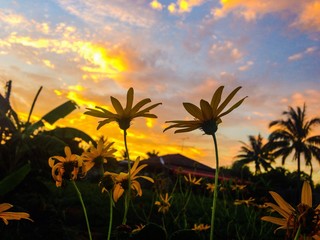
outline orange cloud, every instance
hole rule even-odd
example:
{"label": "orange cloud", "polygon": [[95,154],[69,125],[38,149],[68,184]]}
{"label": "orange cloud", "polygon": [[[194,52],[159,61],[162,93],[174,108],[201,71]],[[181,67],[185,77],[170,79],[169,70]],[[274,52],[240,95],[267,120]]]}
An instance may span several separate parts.
{"label": "orange cloud", "polygon": [[[120,47],[107,47],[89,42],[83,41],[71,41],[65,40],[44,38],[34,39],[30,37],[18,36],[12,33],[7,42],[10,44],[19,44],[28,47],[39,49],[44,49],[45,51],[52,52],[59,54],[73,53],[77,53],[85,62],[81,68],[85,72],[83,78],[89,76],[94,79],[98,80],[100,76],[93,76],[96,74],[114,78],[117,74],[122,72],[126,70],[128,66],[126,58],[125,53],[118,49]],[[47,60],[42,61],[49,67],[53,68],[55,65]]]}
{"label": "orange cloud", "polygon": [[212,9],[212,14],[215,19],[226,17],[230,12],[238,16],[243,18],[247,21],[252,21],[267,14],[272,13],[285,13],[289,12],[295,15],[296,19],[292,25],[306,31],[320,31],[320,4],[319,0],[307,1],[300,1],[284,0],[280,1],[274,0],[268,0],[264,1],[256,0],[220,0],[221,7]]}
{"label": "orange cloud", "polygon": [[304,30],[311,31],[320,31],[320,1],[316,0],[315,1],[308,3],[303,7],[302,11],[298,17],[297,21],[293,24]]}
{"label": "orange cloud", "polygon": [[235,13],[249,21],[254,20],[259,16],[264,15],[268,13],[277,12],[285,10],[295,9],[299,3],[288,0],[277,1],[275,0],[268,0],[264,1],[256,0],[221,0],[220,3],[222,7],[220,8],[215,8],[212,12],[215,18],[220,18],[224,17],[231,12]]}

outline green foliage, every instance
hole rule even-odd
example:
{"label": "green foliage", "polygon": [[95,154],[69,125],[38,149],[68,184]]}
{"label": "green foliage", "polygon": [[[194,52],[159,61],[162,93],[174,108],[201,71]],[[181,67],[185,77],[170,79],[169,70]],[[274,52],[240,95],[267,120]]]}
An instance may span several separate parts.
{"label": "green foliage", "polygon": [[[69,100],[50,111],[46,114],[38,121],[34,123],[30,122],[32,112],[42,88],[41,86],[36,95],[29,112],[28,120],[25,122],[21,121],[18,115],[11,106],[10,101],[11,86],[12,82],[8,80],[5,96],[0,95],[0,135],[1,139],[0,150],[0,156],[2,160],[0,166],[0,177],[5,177],[28,162],[31,163],[32,170],[36,170],[38,172],[48,172],[47,158],[63,151],[64,146],[68,145],[77,148],[79,143],[80,139],[87,142],[93,142],[93,139],[85,133],[75,128],[58,128],[48,131],[43,129],[45,122],[53,124],[58,120],[67,116],[79,106],[73,101]],[[79,149],[78,152],[83,151]]]}
{"label": "green foliage", "polygon": [[13,172],[0,181],[0,196],[3,196],[14,189],[14,188],[20,184],[29,173],[31,169],[30,164],[27,164]]}

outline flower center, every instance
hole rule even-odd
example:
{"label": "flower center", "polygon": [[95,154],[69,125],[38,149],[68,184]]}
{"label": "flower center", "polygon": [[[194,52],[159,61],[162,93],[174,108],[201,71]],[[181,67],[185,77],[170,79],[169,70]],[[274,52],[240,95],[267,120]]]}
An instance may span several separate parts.
{"label": "flower center", "polygon": [[126,118],[122,118],[118,120],[118,124],[120,128],[120,129],[125,130],[126,130],[130,127],[130,123],[132,119],[128,117]]}
{"label": "flower center", "polygon": [[111,176],[109,175],[105,176],[104,176],[99,183],[99,186],[103,189],[108,190],[106,191],[111,191],[114,186],[114,182]]}
{"label": "flower center", "polygon": [[76,178],[77,173],[78,163],[77,161],[67,161],[69,162],[64,162],[63,166],[65,171],[64,172],[62,177],[65,179],[69,179],[68,180]]}
{"label": "flower center", "polygon": [[213,119],[205,121],[202,124],[201,129],[203,130],[205,134],[209,135],[213,135],[217,131],[218,127],[215,120]]}

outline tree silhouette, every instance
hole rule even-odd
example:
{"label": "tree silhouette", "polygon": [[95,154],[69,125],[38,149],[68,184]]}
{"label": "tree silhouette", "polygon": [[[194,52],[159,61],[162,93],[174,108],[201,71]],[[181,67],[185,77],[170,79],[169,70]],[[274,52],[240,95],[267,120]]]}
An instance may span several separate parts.
{"label": "tree silhouette", "polygon": [[290,106],[288,111],[284,111],[283,114],[287,118],[284,120],[278,120],[272,121],[269,125],[270,128],[275,127],[275,130],[270,134],[269,139],[272,144],[274,151],[275,157],[282,156],[282,164],[285,164],[285,160],[291,155],[293,154],[293,161],[297,161],[298,185],[300,189],[301,160],[301,156],[304,156],[305,161],[306,165],[311,167],[310,176],[312,180],[312,157],[313,157],[320,162],[320,135],[310,136],[313,128],[320,124],[320,118],[314,118],[307,121],[306,114],[306,107],[304,103],[303,108],[298,107],[295,109]]}
{"label": "tree silhouette", "polygon": [[158,157],[159,155],[159,151],[154,150],[151,152],[149,151],[146,153],[149,158],[154,157]]}
{"label": "tree silhouette", "polygon": [[243,165],[251,163],[255,163],[255,174],[257,174],[261,173],[261,167],[266,171],[267,171],[272,168],[271,163],[275,162],[274,161],[274,157],[270,148],[269,142],[263,144],[264,140],[263,138],[259,133],[257,137],[250,135],[249,138],[249,144],[242,142],[240,142],[244,145],[241,147],[240,153],[235,157],[239,160],[237,160],[238,163]]}
{"label": "tree silhouette", "polygon": [[12,87],[12,82],[11,80],[6,83],[4,96],[0,94],[0,160],[4,159],[0,163],[0,179],[4,177],[13,171],[21,167],[30,161],[34,169],[39,169],[40,173],[42,169],[46,169],[48,166],[47,160],[49,156],[55,155],[62,151],[63,151],[65,145],[69,145],[74,144],[75,146],[79,145],[78,139],[88,142],[93,142],[94,140],[87,134],[77,129],[68,127],[62,128],[57,127],[49,131],[44,128],[45,123],[53,124],[58,120],[67,116],[79,106],[73,101],[69,100],[50,111],[43,116],[36,122],[31,122],[31,117],[35,104],[42,89],[42,87],[40,87],[32,103],[28,116],[27,121],[23,121],[12,107],[10,103],[10,99]]}

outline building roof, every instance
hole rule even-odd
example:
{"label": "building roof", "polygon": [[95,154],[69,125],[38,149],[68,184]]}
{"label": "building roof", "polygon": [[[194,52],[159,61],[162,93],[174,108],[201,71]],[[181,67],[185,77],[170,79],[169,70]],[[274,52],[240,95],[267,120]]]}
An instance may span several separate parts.
{"label": "building roof", "polygon": [[160,168],[164,168],[172,171],[176,173],[178,172],[184,174],[189,174],[189,173],[195,176],[202,177],[213,177],[216,170],[206,165],[194,160],[180,154],[166,154],[168,155],[158,156],[152,157],[146,160],[149,169],[151,168],[155,169]]}

